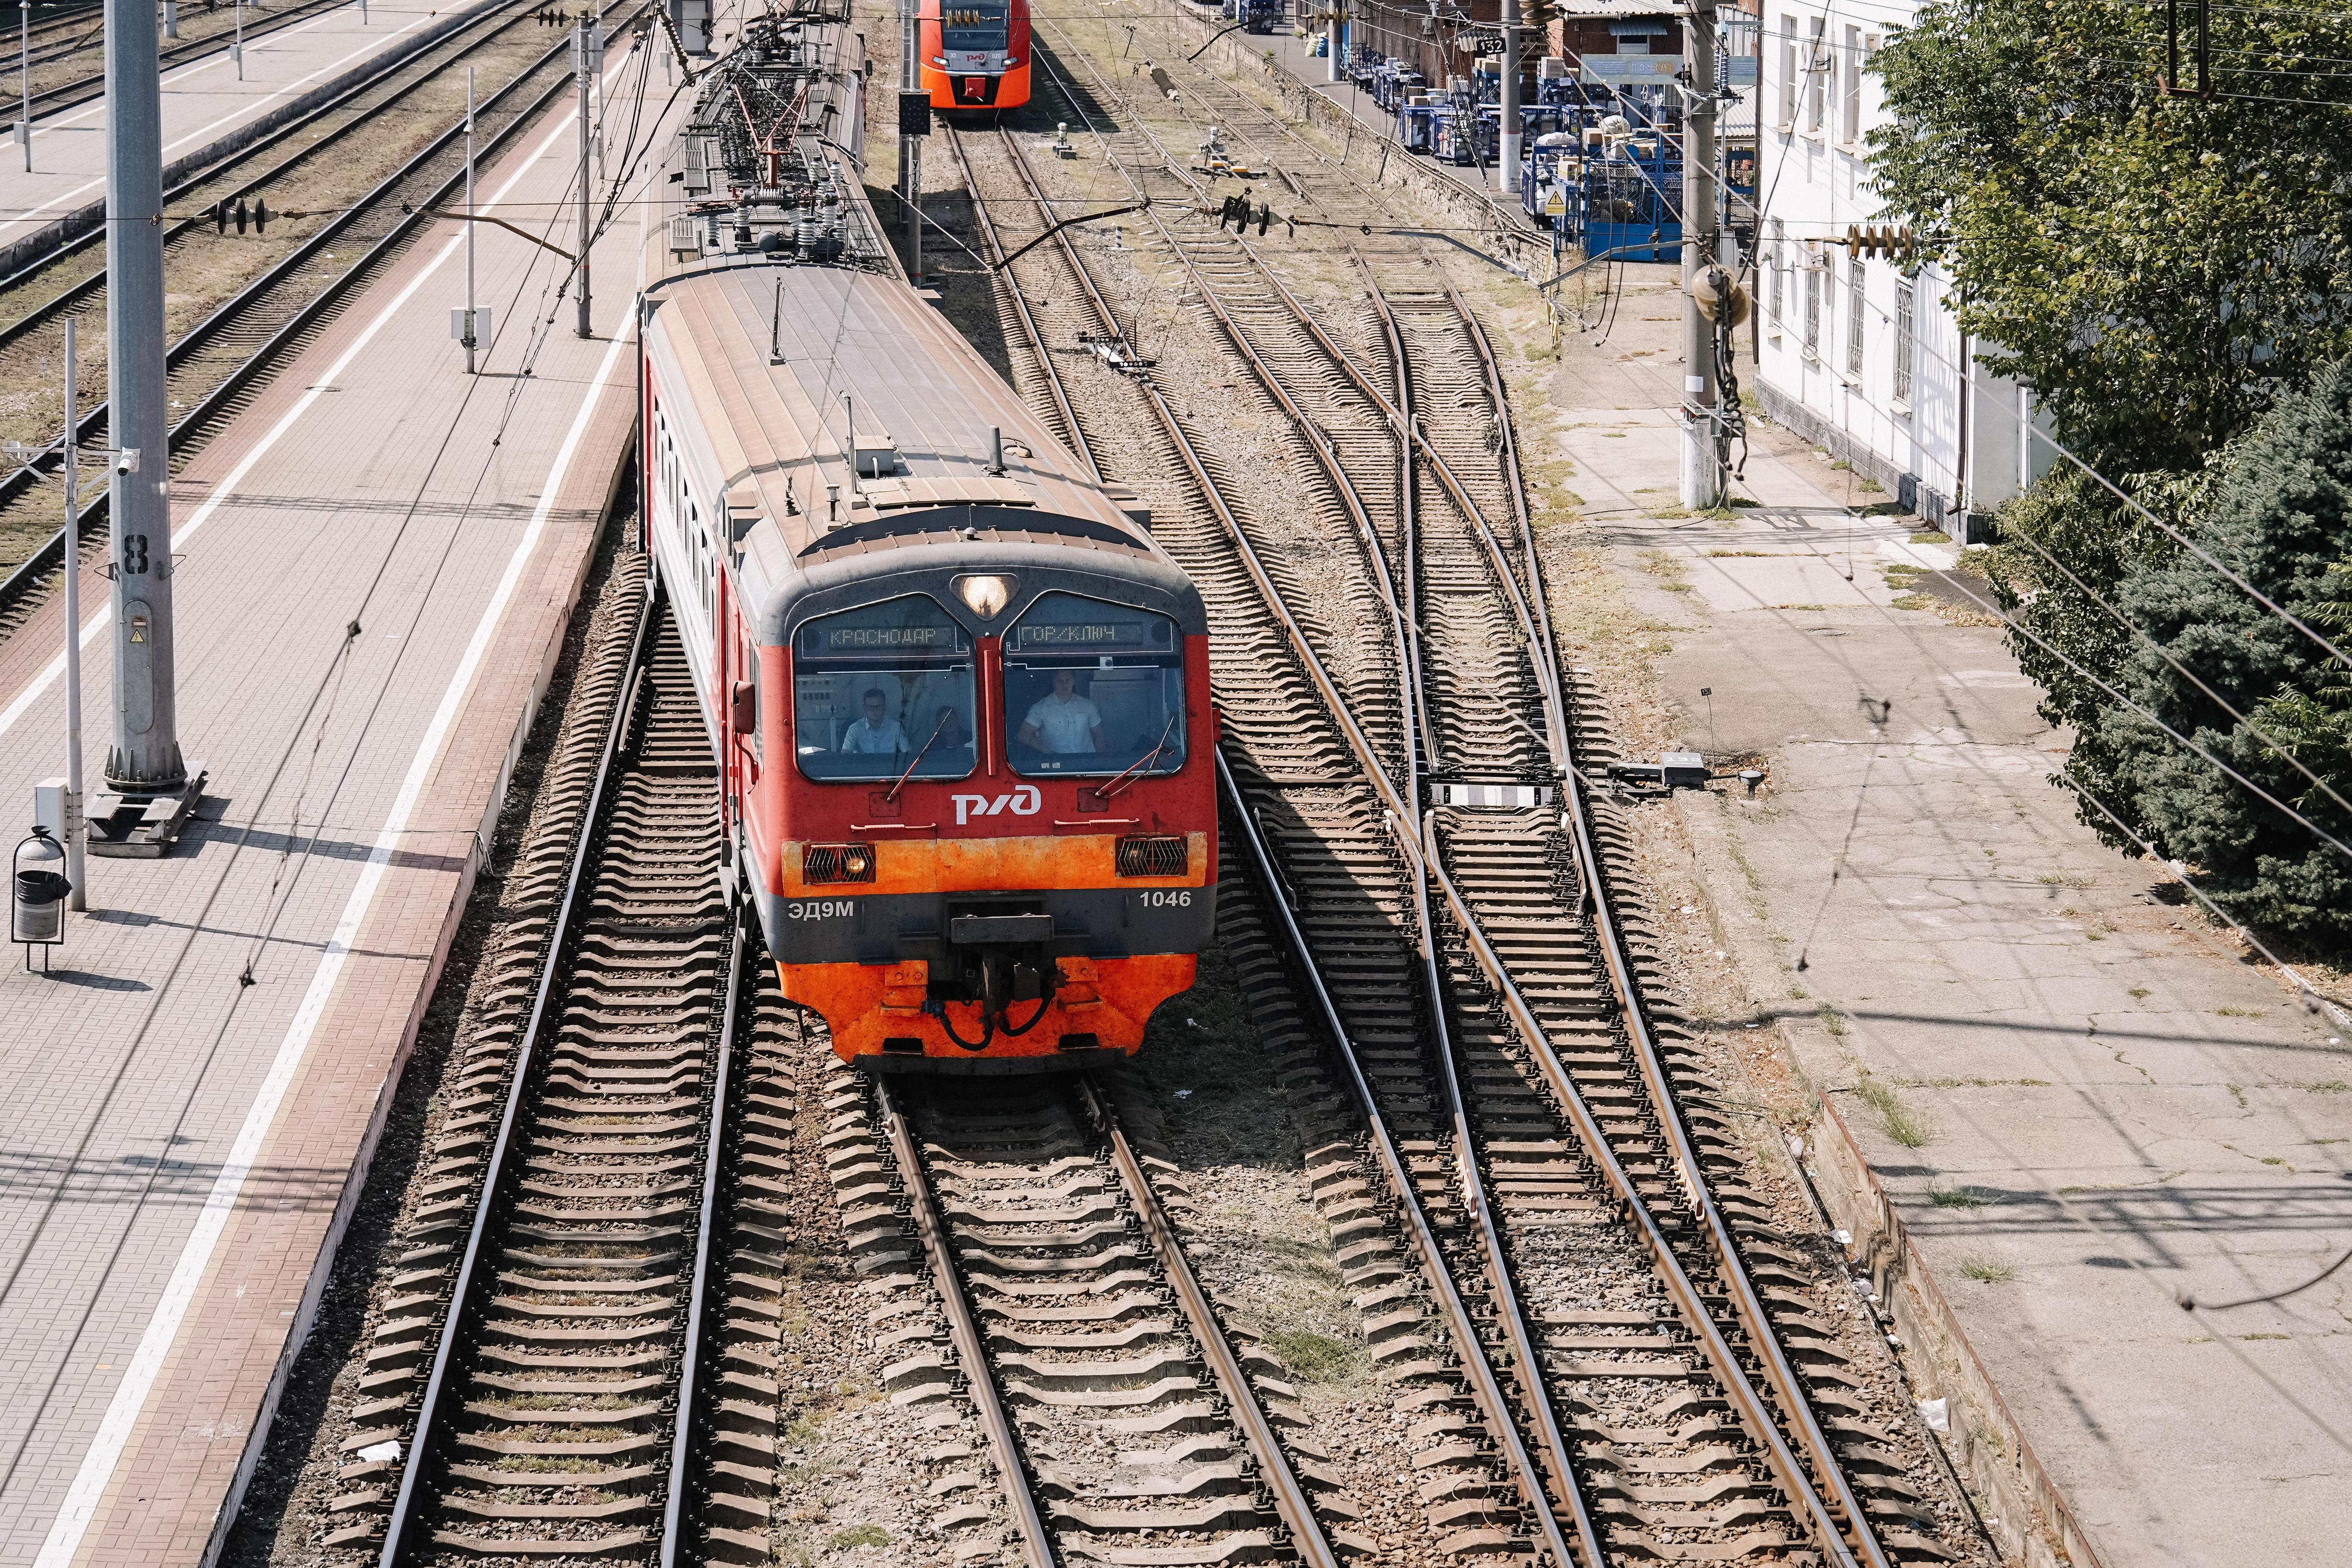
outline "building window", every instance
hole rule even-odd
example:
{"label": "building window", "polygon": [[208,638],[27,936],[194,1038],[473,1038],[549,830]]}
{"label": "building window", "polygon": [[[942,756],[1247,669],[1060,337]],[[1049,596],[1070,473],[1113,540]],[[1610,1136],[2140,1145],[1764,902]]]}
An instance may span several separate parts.
{"label": "building window", "polygon": [[1846,350],[1846,372],[1851,376],[1859,376],[1863,369],[1866,303],[1865,282],[1865,263],[1856,256],[1849,263],[1848,329]]}
{"label": "building window", "polygon": [[1839,142],[1848,145],[1855,144],[1859,140],[1863,67],[1864,63],[1859,27],[1848,26],[1844,30],[1844,45],[1839,64],[1843,79],[1840,110]]}
{"label": "building window", "polygon": [[1826,78],[1830,66],[1825,37],[1825,18],[1811,18],[1805,88],[1806,106],[1804,130],[1818,134],[1823,130],[1825,116]]}
{"label": "building window", "polygon": [[1913,386],[1913,365],[1915,353],[1914,284],[1908,279],[1898,279],[1895,288],[1894,385],[1893,397],[1896,405],[1907,409],[1911,400]]}
{"label": "building window", "polygon": [[1783,318],[1783,279],[1787,262],[1787,246],[1784,223],[1776,217],[1772,222],[1772,247],[1769,320],[1777,336]]}
{"label": "building window", "polygon": [[1777,123],[1783,130],[1790,129],[1796,124],[1799,85],[1801,75],[1796,17],[1792,15],[1783,16],[1778,100],[1779,108]]}
{"label": "building window", "polygon": [[1803,347],[1808,357],[1818,357],[1823,269],[1821,260],[1817,258],[1804,268],[1804,288]]}

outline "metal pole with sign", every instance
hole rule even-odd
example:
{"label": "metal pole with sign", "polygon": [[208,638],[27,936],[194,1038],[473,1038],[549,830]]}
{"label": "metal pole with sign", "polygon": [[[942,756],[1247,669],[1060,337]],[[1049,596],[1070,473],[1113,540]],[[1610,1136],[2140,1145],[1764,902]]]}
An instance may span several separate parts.
{"label": "metal pole with sign", "polygon": [[475,158],[476,74],[474,66],[467,67],[467,109],[465,123],[465,195],[467,218],[466,225],[466,313],[464,342],[467,374],[476,374],[478,338],[476,305],[476,177]]}
{"label": "metal pole with sign", "polygon": [[1717,201],[1715,189],[1717,94],[1716,88],[1717,0],[1693,0],[1685,23],[1689,84],[1685,128],[1682,274],[1685,284],[1685,381],[1679,494],[1684,506],[1707,509],[1719,503],[1723,487],[1717,439],[1719,394],[1717,379],[1716,326],[1703,316],[1690,285],[1700,271],[1715,263]]}
{"label": "metal pole with sign", "polygon": [[110,500],[114,697],[112,742],[105,766],[106,791],[91,803],[90,854],[160,857],[175,842],[199,795],[204,771],[185,764],[177,735],[167,433],[161,112],[157,10],[152,0],[107,0],[104,17],[107,154],[106,242],[110,424],[115,451]]}
{"label": "metal pole with sign", "polygon": [[1520,181],[1523,133],[1520,72],[1522,27],[1520,0],[1503,0],[1501,13],[1503,51],[1500,67],[1498,117],[1499,136],[1497,171],[1498,188],[1507,193],[1517,190]]}
{"label": "metal pole with sign", "polygon": [[65,497],[65,532],[63,560],[64,664],[68,759],[60,837],[66,851],[66,875],[72,885],[68,906],[77,911],[87,910],[85,847],[82,811],[84,793],[79,581],[80,492],[79,469],[77,321],[70,314],[64,321],[64,374],[65,419],[62,465]]}

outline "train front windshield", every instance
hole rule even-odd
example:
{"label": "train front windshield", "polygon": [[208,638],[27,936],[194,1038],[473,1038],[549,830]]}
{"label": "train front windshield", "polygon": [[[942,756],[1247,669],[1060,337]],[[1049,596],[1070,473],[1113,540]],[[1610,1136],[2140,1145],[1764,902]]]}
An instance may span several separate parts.
{"label": "train front windshield", "polygon": [[1062,593],[1044,594],[1003,638],[1003,689],[1008,760],[1015,772],[1028,776],[1168,773],[1182,767],[1185,752],[1182,644],[1176,624],[1163,615]]}
{"label": "train front windshield", "polygon": [[799,764],[803,774],[817,781],[895,781],[904,773],[915,779],[961,779],[973,771],[976,760],[974,660],[970,637],[939,605],[919,594],[814,619],[801,627],[793,639],[795,742]]}
{"label": "train front windshield", "polygon": [[945,4],[941,9],[942,49],[949,52],[1002,51],[1009,47],[1009,0],[981,0],[977,3]]}

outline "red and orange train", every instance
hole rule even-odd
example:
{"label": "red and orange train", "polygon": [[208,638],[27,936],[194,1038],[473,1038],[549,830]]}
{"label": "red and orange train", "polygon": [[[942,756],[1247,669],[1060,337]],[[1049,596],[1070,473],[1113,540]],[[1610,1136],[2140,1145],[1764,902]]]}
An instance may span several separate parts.
{"label": "red and orange train", "polygon": [[756,910],[787,996],[824,1015],[841,1056],[877,1068],[948,1070],[1083,1066],[1134,1053],[1155,1006],[1189,987],[1213,928],[1217,860],[1213,715],[1202,597],[1150,533],[1134,497],[1096,479],[898,270],[847,158],[807,127],[856,124],[856,65],[809,22],[781,22],[716,68],[683,148],[640,309],[646,543],[674,608],[723,774],[720,804],[731,889]]}
{"label": "red and orange train", "polygon": [[919,0],[919,82],[937,110],[1002,110],[1024,105],[1031,96],[1033,67],[1029,0]]}

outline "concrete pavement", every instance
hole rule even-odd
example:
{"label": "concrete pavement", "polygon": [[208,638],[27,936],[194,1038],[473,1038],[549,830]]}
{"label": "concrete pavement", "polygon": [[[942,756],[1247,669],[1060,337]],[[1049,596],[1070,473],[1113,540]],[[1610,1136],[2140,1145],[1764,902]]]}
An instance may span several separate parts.
{"label": "concrete pavement", "polygon": [[[2352,1270],[2281,1303],[2190,1314],[2175,1292],[2215,1302],[2305,1281],[2352,1244],[2352,1051],[2327,1014],[2306,1012],[2279,978],[2184,900],[2159,867],[2103,847],[2053,783],[2069,738],[2043,722],[1996,624],[1936,608],[1921,590],[1948,551],[1911,542],[1908,519],[1853,516],[1877,496],[1783,433],[1759,426],[1740,509],[1728,518],[1684,518],[1675,501],[1675,351],[1669,280],[1641,270],[1605,346],[1574,341],[1540,411],[1582,506],[1578,542],[1603,552],[1626,635],[1620,673],[1652,682],[1655,708],[1630,698],[1631,726],[1649,739],[1762,763],[1765,789],[1684,795],[1647,816],[1664,859],[1681,855],[1705,895],[1673,936],[1727,1032],[1746,1025],[1780,1033],[1790,1104],[1817,1090],[1841,1113],[2010,1414],[2105,1564],[2220,1565],[2336,1561],[2352,1529]],[[2000,1436],[1989,1418],[1947,1438],[1964,1468]],[[1915,1374],[1927,1393],[1952,1375],[1914,1347]],[[1995,1534],[2021,1543],[2032,1521],[2009,1519]]]}

